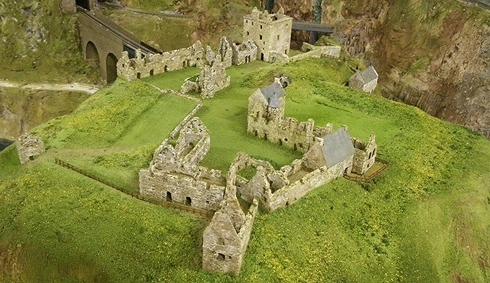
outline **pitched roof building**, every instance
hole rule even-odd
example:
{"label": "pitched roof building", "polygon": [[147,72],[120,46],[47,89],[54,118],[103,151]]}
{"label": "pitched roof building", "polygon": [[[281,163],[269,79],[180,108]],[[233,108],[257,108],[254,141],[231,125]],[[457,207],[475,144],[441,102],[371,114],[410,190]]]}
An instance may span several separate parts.
{"label": "pitched roof building", "polygon": [[360,72],[359,71],[350,77],[349,82],[349,86],[355,88],[360,89],[364,91],[369,93],[373,92],[377,85],[379,75],[372,65],[368,67],[368,68]]}

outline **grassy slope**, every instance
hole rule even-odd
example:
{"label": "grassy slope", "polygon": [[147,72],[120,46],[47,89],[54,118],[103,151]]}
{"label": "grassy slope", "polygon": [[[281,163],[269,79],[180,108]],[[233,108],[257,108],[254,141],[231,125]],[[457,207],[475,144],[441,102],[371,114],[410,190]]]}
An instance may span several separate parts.
{"label": "grassy slope", "polygon": [[[390,168],[372,184],[362,185],[341,179],[316,190],[292,206],[269,214],[260,214],[256,221],[241,273],[238,277],[200,272],[200,234],[205,224],[189,215],[182,215],[129,198],[115,191],[74,174],[48,162],[56,150],[63,152],[62,146],[83,150],[83,145],[92,142],[105,147],[131,131],[132,119],[143,119],[140,109],[145,109],[158,101],[151,94],[141,94],[133,99],[145,102],[133,112],[125,109],[124,92],[114,91],[118,87],[129,88],[124,84],[111,88],[113,94],[97,95],[87,101],[73,114],[63,119],[69,125],[79,125],[80,134],[64,134],[64,129],[47,143],[54,148],[33,164],[19,168],[8,177],[3,177],[0,186],[2,209],[0,245],[3,249],[18,250],[21,274],[26,281],[53,280],[59,282],[83,280],[105,282],[424,282],[451,282],[455,281],[486,282],[490,279],[490,242],[488,238],[490,223],[489,185],[490,143],[481,136],[429,116],[417,109],[343,87],[351,72],[346,66],[335,61],[323,59],[283,65],[268,65],[258,62],[251,65],[229,68],[228,73],[232,75],[232,85],[209,100],[198,114],[210,130],[212,139],[211,151],[203,163],[222,169],[234,156],[234,152],[241,150],[283,163],[295,156],[282,149],[244,134],[247,98],[252,91],[271,82],[274,75],[287,74],[294,81],[287,91],[287,114],[303,120],[311,116],[321,125],[331,121],[335,127],[345,123],[354,137],[366,139],[371,131],[376,132],[380,156],[392,163]],[[122,130],[108,122],[104,125],[116,130],[109,136],[96,134],[104,130],[79,121],[86,109],[92,111],[112,105],[117,101],[127,119],[113,119],[127,126]],[[0,154],[2,172],[8,164],[17,162],[11,146]],[[119,166],[129,159],[118,158],[119,147],[106,149]],[[149,158],[132,150],[134,157],[143,163]],[[135,82],[131,87],[144,89],[145,85]],[[41,132],[51,129],[48,123]],[[101,170],[107,166],[99,160]],[[128,171],[137,170],[131,164]]]}

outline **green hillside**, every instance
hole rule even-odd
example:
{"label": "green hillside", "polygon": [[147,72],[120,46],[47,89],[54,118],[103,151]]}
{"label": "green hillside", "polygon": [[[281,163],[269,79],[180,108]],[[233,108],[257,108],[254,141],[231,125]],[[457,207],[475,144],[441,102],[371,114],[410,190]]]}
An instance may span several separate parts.
{"label": "green hillside", "polygon": [[[14,145],[0,152],[0,282],[483,282],[490,280],[490,142],[478,134],[429,116],[418,109],[344,87],[352,71],[345,63],[329,59],[313,59],[284,65],[259,62],[226,70],[232,78],[231,86],[207,100],[197,114],[211,132],[211,149],[203,164],[209,167],[225,170],[239,150],[281,166],[302,155],[245,134],[248,96],[256,89],[272,82],[274,76],[286,74],[293,82],[286,90],[286,114],[302,121],[312,117],[319,126],[331,121],[336,129],[346,123],[352,136],[367,140],[371,132],[376,132],[379,156],[391,163],[388,170],[370,184],[361,184],[341,179],[317,189],[293,205],[269,214],[260,213],[256,220],[240,276],[205,273],[201,271],[202,232],[208,221],[197,217],[141,201],[52,163],[56,156],[123,187],[130,193],[136,193],[138,168],[146,167],[153,151],[183,117],[195,106],[195,102],[179,97],[159,93],[142,81],[128,82],[120,81],[87,99],[73,114],[55,119],[35,129],[49,147],[47,153],[29,164],[19,166]],[[171,80],[172,72],[151,79],[156,84]]]}

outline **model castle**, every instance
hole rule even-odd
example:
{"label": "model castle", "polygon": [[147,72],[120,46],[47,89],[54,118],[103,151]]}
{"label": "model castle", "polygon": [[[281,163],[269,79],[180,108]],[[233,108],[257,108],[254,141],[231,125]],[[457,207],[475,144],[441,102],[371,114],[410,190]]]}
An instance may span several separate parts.
{"label": "model castle", "polygon": [[[209,151],[211,140],[209,131],[198,117],[193,117],[196,109],[181,122],[180,133],[174,145],[168,138],[156,149],[148,168],[139,171],[139,189],[141,195],[162,201],[179,203],[198,209],[215,212],[203,235],[203,247],[202,266],[205,271],[239,274],[255,219],[259,207],[268,212],[291,205],[313,190],[347,174],[364,175],[376,161],[377,149],[374,133],[366,143],[350,136],[345,125],[334,132],[331,124],[321,127],[316,126],[312,119],[302,122],[290,117],[284,117],[286,89],[290,82],[287,77],[276,78],[272,84],[251,94],[248,100],[247,130],[250,134],[303,153],[303,157],[277,170],[267,161],[255,159],[243,152],[239,152],[226,173],[199,165]],[[258,59],[270,62],[288,59],[292,19],[281,12],[271,14],[254,9],[251,14],[244,17],[244,44],[229,44],[225,37],[221,39],[218,52],[214,53],[209,46],[204,49],[199,41],[190,47],[142,58],[140,51],[136,53],[136,57],[131,59],[125,51],[117,64],[119,76],[131,80],[192,66],[200,67],[202,71],[196,81],[185,80],[180,95],[193,90],[201,92],[202,98],[211,98],[215,92],[229,85],[230,79],[225,70],[228,66],[244,64]],[[18,143],[19,153],[26,162],[43,152],[42,142],[37,137],[25,136]],[[336,56],[340,48],[316,48],[309,46],[311,56]],[[247,179],[239,174],[247,168],[253,168],[254,175]],[[250,204],[247,212],[243,211],[238,198]]]}

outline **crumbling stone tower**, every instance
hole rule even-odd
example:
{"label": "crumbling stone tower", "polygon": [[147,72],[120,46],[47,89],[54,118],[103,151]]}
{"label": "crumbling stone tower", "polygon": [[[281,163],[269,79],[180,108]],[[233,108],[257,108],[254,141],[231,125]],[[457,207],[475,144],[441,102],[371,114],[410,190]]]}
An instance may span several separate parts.
{"label": "crumbling stone tower", "polygon": [[272,62],[271,53],[289,54],[292,25],[292,18],[285,15],[282,9],[275,14],[270,14],[266,11],[260,12],[255,7],[251,14],[244,16],[244,29],[243,42],[249,40],[253,40],[257,46],[257,59],[267,62]]}

